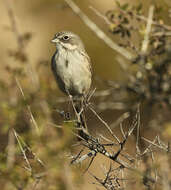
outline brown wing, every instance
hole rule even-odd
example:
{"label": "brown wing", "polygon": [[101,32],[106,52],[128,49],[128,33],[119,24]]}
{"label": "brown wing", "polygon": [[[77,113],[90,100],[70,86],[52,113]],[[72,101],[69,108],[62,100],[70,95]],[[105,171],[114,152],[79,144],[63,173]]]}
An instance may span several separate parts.
{"label": "brown wing", "polygon": [[92,76],[93,70],[92,72],[91,60],[87,53],[84,51],[85,52],[81,51],[81,54],[84,55],[89,63],[88,66],[88,68]]}

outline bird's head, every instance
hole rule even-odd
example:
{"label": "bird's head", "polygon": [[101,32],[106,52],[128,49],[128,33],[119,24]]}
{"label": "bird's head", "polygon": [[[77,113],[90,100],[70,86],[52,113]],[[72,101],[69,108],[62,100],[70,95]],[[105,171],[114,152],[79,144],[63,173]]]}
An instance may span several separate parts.
{"label": "bird's head", "polygon": [[77,49],[77,48],[81,50],[84,50],[84,46],[82,42],[82,41],[79,36],[71,32],[67,31],[64,31],[56,33],[53,39],[52,38],[52,42],[56,44],[57,48],[60,47],[67,48],[65,49],[72,50]]}

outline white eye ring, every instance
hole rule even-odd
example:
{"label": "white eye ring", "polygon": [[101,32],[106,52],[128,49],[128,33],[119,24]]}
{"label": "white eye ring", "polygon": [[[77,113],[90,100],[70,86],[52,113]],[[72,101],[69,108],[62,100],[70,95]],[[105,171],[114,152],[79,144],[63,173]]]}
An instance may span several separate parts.
{"label": "white eye ring", "polygon": [[64,37],[63,35],[63,40],[68,40],[69,38],[69,36],[65,35]]}

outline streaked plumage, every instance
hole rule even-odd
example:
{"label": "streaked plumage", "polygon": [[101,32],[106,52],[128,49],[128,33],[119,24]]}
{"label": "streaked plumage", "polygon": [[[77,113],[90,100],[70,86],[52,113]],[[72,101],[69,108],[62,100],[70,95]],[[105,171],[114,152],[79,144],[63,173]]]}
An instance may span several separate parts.
{"label": "streaked plumage", "polygon": [[55,43],[56,43],[56,51],[52,58],[51,67],[59,87],[64,93],[68,94],[68,93],[73,96],[79,97],[87,94],[90,88],[91,84],[91,79],[92,75],[91,70],[90,59],[86,52],[83,44],[80,38],[75,34],[71,32],[67,32],[65,31],[63,32],[58,32],[55,36],[55,38],[51,41]]}

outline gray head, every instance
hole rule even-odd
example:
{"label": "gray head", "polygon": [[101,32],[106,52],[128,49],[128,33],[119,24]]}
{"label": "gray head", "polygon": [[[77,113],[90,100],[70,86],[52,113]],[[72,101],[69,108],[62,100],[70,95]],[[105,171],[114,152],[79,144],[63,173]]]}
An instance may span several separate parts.
{"label": "gray head", "polygon": [[56,33],[53,39],[52,40],[53,43],[56,43],[56,46],[59,47],[59,46],[71,50],[73,50],[77,48],[83,51],[84,51],[84,46],[82,41],[79,36],[69,31],[63,31]]}

